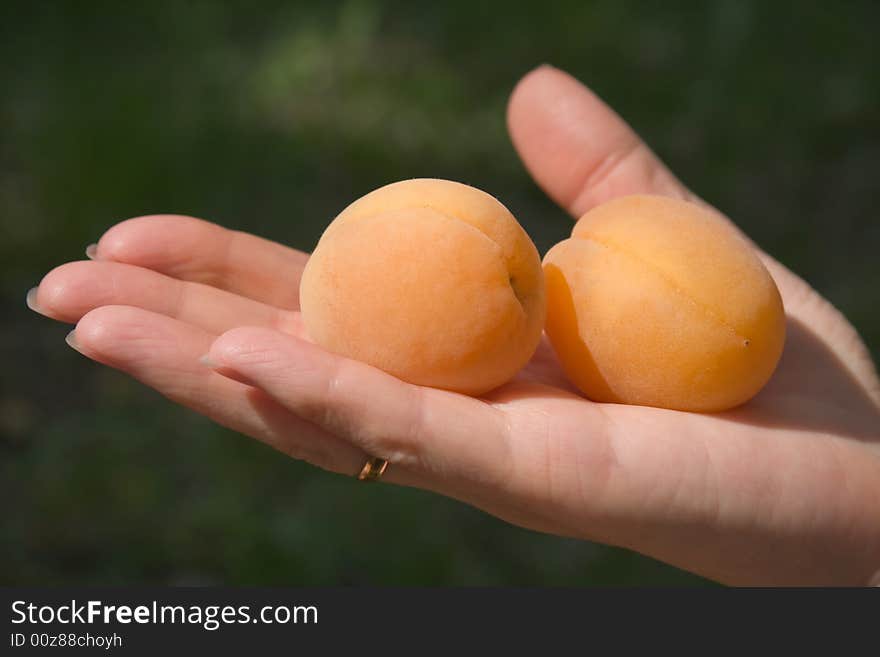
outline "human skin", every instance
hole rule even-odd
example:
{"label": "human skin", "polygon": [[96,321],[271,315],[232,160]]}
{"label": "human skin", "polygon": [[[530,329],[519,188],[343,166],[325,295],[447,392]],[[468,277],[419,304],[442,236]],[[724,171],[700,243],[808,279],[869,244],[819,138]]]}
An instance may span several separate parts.
{"label": "human skin", "polygon": [[752,248],[728,222],[694,203],[664,196],[632,194],[606,202],[586,213],[577,223],[570,238],[555,245],[544,257],[548,303],[546,334],[567,377],[591,400],[653,406],[684,411],[715,412],[734,408],[754,396],[768,382],[782,353],[785,331],[785,315],[778,289]]}
{"label": "human skin", "polygon": [[[809,285],[765,253],[760,255],[781,292],[787,315],[787,339],[782,359],[771,381],[752,401],[730,412],[702,414],[588,401],[571,390],[546,342],[513,381],[480,399],[408,384],[367,365],[330,354],[307,340],[297,310],[297,282],[308,256],[269,241],[192,218],[165,216],[130,219],[109,229],[91,252],[96,261],[67,263],[51,271],[27,297],[34,310],[77,327],[68,342],[85,356],[125,372],[177,402],[294,457],[349,477],[359,472],[368,454],[390,461],[383,482],[425,488],[466,502],[513,523],[536,530],[627,547],[723,583],[739,585],[863,585],[880,582],[880,384],[866,347],[848,321]],[[563,72],[545,65],[524,76],[511,96],[507,119],[513,143],[537,183],[576,218],[606,200],[633,193],[653,193],[700,202],[662,164],[626,123],[587,89]]]}
{"label": "human skin", "polygon": [[545,317],[545,291],[540,257],[533,243],[508,210],[496,198],[471,186],[442,179],[409,179],[383,186],[354,201],[333,220],[323,234],[304,271],[300,287],[301,312],[308,335],[316,343],[334,353],[371,364],[408,382],[474,395],[485,393],[510,380],[531,358],[540,341]]}

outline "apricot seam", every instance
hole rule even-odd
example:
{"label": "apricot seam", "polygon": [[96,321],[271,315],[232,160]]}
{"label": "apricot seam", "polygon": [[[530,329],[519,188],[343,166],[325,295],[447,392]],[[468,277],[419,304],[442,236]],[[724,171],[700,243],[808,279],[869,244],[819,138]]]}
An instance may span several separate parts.
{"label": "apricot seam", "polygon": [[513,284],[513,278],[510,274],[509,259],[505,257],[503,247],[489,235],[478,228],[472,223],[464,220],[458,217],[452,216],[430,205],[429,204],[418,206],[406,206],[405,209],[409,209],[412,207],[419,207],[429,209],[446,218],[464,224],[469,228],[477,232],[496,246],[499,252],[503,269],[508,272],[508,283],[514,296],[518,303],[522,314],[526,314],[525,308],[522,300],[517,292],[516,288]]}
{"label": "apricot seam", "polygon": [[743,346],[749,346],[751,340],[740,333],[737,329],[726,322],[709,306],[696,300],[679,286],[664,272],[659,268],[649,263],[645,260],[612,243],[607,243],[592,236],[588,235],[583,237],[571,238],[569,239],[583,239],[592,242],[616,255],[637,263],[648,271],[654,273],[670,289],[678,296],[688,302],[705,316],[743,341]]}

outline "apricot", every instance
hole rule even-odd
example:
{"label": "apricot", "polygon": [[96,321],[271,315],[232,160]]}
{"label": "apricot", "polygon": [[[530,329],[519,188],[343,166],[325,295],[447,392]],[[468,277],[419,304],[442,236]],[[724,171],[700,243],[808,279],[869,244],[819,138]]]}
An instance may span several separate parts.
{"label": "apricot", "polygon": [[482,191],[460,183],[437,179],[414,179],[389,184],[358,199],[341,212],[326,229],[305,268],[300,287],[301,311],[306,328],[313,341],[332,352],[370,364],[409,382],[475,395],[484,393],[508,381],[531,358],[541,338],[546,306],[542,268],[537,249],[513,216],[497,199]]}
{"label": "apricot", "polygon": [[649,195],[633,195],[610,201],[586,213],[576,224],[570,238],[554,246],[543,259],[548,301],[546,332],[567,376],[589,399],[690,411],[712,412],[732,408],[747,401],[765,385],[780,360],[785,336],[785,315],[777,286],[747,241],[729,224],[703,207],[684,201]]}

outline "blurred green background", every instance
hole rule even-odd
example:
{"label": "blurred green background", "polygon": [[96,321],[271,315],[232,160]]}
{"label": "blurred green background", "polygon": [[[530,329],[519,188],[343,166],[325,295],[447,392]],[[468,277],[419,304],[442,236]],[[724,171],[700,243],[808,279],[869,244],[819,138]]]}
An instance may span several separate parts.
{"label": "blurred green background", "polygon": [[68,329],[26,310],[24,293],[55,265],[74,259],[110,225],[130,216],[160,212],[188,213],[309,250],[333,216],[352,199],[390,180],[422,176],[448,177],[479,186],[504,200],[543,250],[568,233],[571,221],[532,184],[510,145],[504,126],[505,100],[519,76],[545,60],[566,69],[589,84],[631,123],[692,189],[733,217],[764,247],[811,282],[853,320],[875,355],[880,344],[878,182],[880,167],[880,82],[876,34],[878,3],[658,2],[377,2],[316,3],[264,2],[37,3],[4,1],[0,10],[0,191],[3,368],[0,404],[0,584],[111,583],[586,585],[706,585],[705,581],[632,553],[520,530],[456,502],[415,490],[363,485],[298,463],[168,403],[157,394],[72,352],[62,341]]}

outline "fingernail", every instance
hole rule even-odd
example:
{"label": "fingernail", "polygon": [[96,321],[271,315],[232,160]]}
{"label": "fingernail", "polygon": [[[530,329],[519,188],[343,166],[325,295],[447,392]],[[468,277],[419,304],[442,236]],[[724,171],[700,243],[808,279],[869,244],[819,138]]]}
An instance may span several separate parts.
{"label": "fingernail", "polygon": [[208,367],[213,368],[217,367],[216,361],[212,360],[209,354],[206,353],[198,359],[199,363]]}
{"label": "fingernail", "polygon": [[28,308],[35,312],[42,314],[38,307],[36,299],[38,290],[38,286],[36,286],[29,289],[26,295],[26,304]]}
{"label": "fingernail", "polygon": [[72,348],[78,352],[82,353],[79,345],[76,340],[75,329],[69,332],[65,338],[65,342]]}
{"label": "fingernail", "polygon": [[85,255],[91,260],[97,260],[97,243],[92,243],[87,246],[85,250]]}

